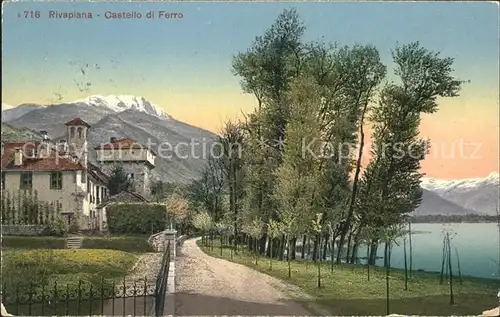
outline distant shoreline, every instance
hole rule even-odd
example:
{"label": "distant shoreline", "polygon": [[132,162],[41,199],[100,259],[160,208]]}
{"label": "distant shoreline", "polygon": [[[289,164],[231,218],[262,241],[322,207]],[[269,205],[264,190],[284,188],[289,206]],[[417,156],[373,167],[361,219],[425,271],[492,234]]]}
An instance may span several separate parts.
{"label": "distant shoreline", "polygon": [[410,217],[411,223],[500,223],[499,216],[495,215],[487,215],[469,214],[467,215],[434,215],[416,216]]}

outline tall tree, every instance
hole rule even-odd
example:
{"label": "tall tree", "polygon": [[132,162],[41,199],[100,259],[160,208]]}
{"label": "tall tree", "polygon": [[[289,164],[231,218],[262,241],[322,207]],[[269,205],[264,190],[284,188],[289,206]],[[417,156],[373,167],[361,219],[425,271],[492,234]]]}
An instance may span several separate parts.
{"label": "tall tree", "polygon": [[229,212],[233,220],[232,228],[235,230],[233,232],[235,239],[238,235],[238,219],[241,208],[241,201],[244,195],[243,186],[243,180],[244,176],[243,169],[243,161],[242,154],[244,143],[244,132],[241,124],[228,121],[224,127],[219,140],[222,145],[222,155],[221,160],[223,168],[224,178],[228,190],[229,200]]}
{"label": "tall tree", "polygon": [[[249,147],[252,151],[251,157],[246,157],[248,185],[246,192],[246,209],[258,215],[265,223],[272,216],[276,208],[276,202],[272,200],[276,181],[273,176],[276,169],[280,165],[283,150],[281,143],[285,136],[285,128],[289,114],[288,105],[286,101],[286,95],[290,89],[290,85],[293,79],[300,73],[302,48],[300,40],[305,29],[295,9],[289,9],[282,12],[274,23],[263,35],[257,37],[249,50],[236,55],[233,61],[233,72],[242,79],[242,87],[245,92],[253,94],[256,98],[258,103],[258,108],[249,125]],[[260,245],[265,246],[265,233]]]}
{"label": "tall tree", "polygon": [[130,190],[132,186],[131,181],[124,169],[122,165],[115,165],[111,170],[108,182],[108,189],[110,195],[114,195],[119,193],[125,190]]}
{"label": "tall tree", "polygon": [[425,157],[429,148],[429,142],[419,138],[420,117],[422,113],[434,113],[437,109],[437,97],[456,97],[460,88],[460,82],[452,77],[452,69],[453,59],[440,57],[439,53],[431,52],[421,46],[417,42],[397,47],[392,54],[396,66],[395,74],[401,79],[401,84],[390,83],[385,86],[381,93],[379,104],[373,111],[372,118],[374,125],[374,142],[372,152],[372,160],[367,169],[365,177],[366,181],[364,193],[369,192],[371,211],[367,216],[371,218],[369,222],[374,226],[378,235],[374,240],[380,239],[383,235],[385,228],[389,228],[404,221],[406,215],[413,210],[420,204],[422,192],[420,186],[420,163]]}
{"label": "tall tree", "polygon": [[321,102],[318,87],[313,78],[309,77],[300,77],[294,81],[292,92],[290,94],[291,115],[286,127],[287,138],[284,147],[283,163],[277,170],[277,179],[276,198],[279,203],[278,216],[284,218],[283,211],[294,220],[295,224],[303,228],[309,227],[315,216],[315,210],[320,206],[321,200],[313,194],[317,189],[319,178],[317,166],[319,162],[321,153],[320,149],[321,141],[318,137],[320,126],[318,116]]}

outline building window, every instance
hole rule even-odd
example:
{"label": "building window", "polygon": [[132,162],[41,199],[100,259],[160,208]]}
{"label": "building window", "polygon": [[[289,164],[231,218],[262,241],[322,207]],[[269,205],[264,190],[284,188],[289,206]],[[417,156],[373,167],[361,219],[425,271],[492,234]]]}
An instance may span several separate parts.
{"label": "building window", "polygon": [[50,188],[53,189],[62,189],[62,172],[51,172],[50,177]]}
{"label": "building window", "polygon": [[76,170],[73,174],[73,183],[77,183],[77,172]]}
{"label": "building window", "polygon": [[85,183],[86,183],[87,175],[86,170],[82,170],[82,181],[80,182]]}
{"label": "building window", "polygon": [[20,189],[32,189],[32,180],[33,176],[32,172],[21,172],[20,177]]}
{"label": "building window", "polygon": [[99,186],[97,186],[96,191],[96,203],[99,204],[100,202],[100,190]]}
{"label": "building window", "polygon": [[3,190],[5,187],[5,172],[1,172],[1,184]]}

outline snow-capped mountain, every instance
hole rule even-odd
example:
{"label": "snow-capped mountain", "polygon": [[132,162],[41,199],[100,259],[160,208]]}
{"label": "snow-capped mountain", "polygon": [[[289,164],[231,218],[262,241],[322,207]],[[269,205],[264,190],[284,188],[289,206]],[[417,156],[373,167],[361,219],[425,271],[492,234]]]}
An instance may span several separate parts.
{"label": "snow-capped mountain", "polygon": [[483,178],[478,178],[455,180],[444,180],[425,178],[422,179],[421,186],[445,199],[457,204],[467,209],[472,210],[480,214],[485,214],[494,215],[496,212],[496,206],[500,198],[499,188],[500,184],[500,176],[498,172],[493,172]]}
{"label": "snow-capped mountain", "polygon": [[499,184],[500,174],[497,172],[492,172],[487,176],[483,178],[475,178],[455,180],[444,180],[428,178],[422,178],[421,186],[426,189],[436,192],[444,193],[452,190],[456,190],[460,189],[467,190],[471,188],[476,188],[490,185]]}
{"label": "snow-capped mountain", "polygon": [[210,132],[176,120],[163,112],[144,98],[128,96],[92,96],[81,100],[69,103],[53,104],[49,106],[31,105],[21,105],[8,110],[2,111],[2,122],[7,124],[2,124],[2,138],[7,137],[11,140],[21,140],[32,139],[28,132],[35,134],[40,131],[46,131],[52,140],[56,141],[64,138],[67,131],[65,123],[76,117],[81,118],[91,126],[88,134],[89,152],[89,158],[93,161],[96,155],[93,147],[109,142],[111,137],[122,138],[131,138],[142,144],[151,144],[154,151],[160,154],[158,147],[167,143],[175,150],[178,144],[201,144],[194,147],[192,154],[183,152],[178,155],[161,155],[157,156],[152,175],[166,182],[187,183],[199,178],[202,170],[206,163],[207,156],[202,154],[203,149],[210,148],[212,142],[216,140],[217,136]]}
{"label": "snow-capped mountain", "polygon": [[89,96],[89,97],[71,102],[68,104],[86,104],[90,106],[103,107],[107,108],[117,113],[127,110],[131,109],[151,115],[164,119],[172,119],[172,117],[164,112],[157,106],[151,103],[143,97],[139,97],[128,95],[110,95],[106,96],[100,95]]}

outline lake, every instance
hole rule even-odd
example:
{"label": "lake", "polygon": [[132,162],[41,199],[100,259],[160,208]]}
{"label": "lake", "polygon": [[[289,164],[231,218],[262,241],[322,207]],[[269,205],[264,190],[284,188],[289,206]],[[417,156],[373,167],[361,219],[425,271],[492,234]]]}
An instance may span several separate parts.
{"label": "lake", "polygon": [[[460,262],[460,267],[462,276],[466,275],[487,278],[499,279],[499,243],[498,228],[496,223],[460,223],[448,224],[427,223],[423,224],[412,224],[412,231],[415,232],[412,236],[413,254],[413,270],[440,271],[441,267],[443,243],[443,229],[449,230],[452,234],[451,249],[452,247],[452,270],[454,275],[458,274],[458,268],[455,247],[458,251]],[[395,268],[404,268],[404,250],[402,241],[398,241],[399,246],[394,245],[391,258],[391,266]],[[366,253],[366,248],[360,248],[358,255],[362,258]],[[378,256],[383,257],[384,249],[382,245],[378,250]],[[383,267],[383,259],[379,259],[376,264]]]}

